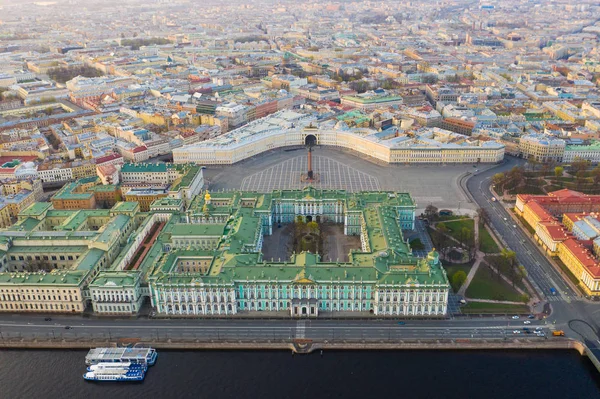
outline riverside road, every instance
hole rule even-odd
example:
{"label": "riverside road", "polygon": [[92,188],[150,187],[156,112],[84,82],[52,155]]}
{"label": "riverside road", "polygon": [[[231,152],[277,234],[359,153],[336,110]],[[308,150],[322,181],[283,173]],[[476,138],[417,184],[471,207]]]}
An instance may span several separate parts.
{"label": "riverside road", "polygon": [[[59,339],[98,338],[105,339],[136,338],[147,341],[184,338],[203,340],[255,340],[259,342],[270,340],[308,339],[336,341],[349,340],[386,340],[500,338],[510,338],[525,337],[535,339],[545,339],[532,334],[526,334],[523,328],[542,328],[547,335],[554,329],[564,330],[569,337],[583,340],[595,353],[599,353],[600,303],[584,299],[568,285],[541,252],[527,231],[521,229],[501,202],[491,200],[492,194],[490,190],[491,178],[495,173],[506,171],[524,161],[508,157],[504,163],[481,172],[466,176],[460,183],[470,194],[472,198],[465,208],[485,208],[490,218],[490,224],[509,248],[515,251],[519,262],[526,268],[530,280],[543,301],[549,303],[552,309],[552,315],[544,320],[532,320],[530,324],[525,324],[526,318],[514,319],[507,317],[464,317],[439,320],[407,320],[403,322],[376,319],[346,320],[337,319],[299,320],[232,319],[228,320],[202,319],[149,319],[143,317],[128,319],[91,318],[79,316],[53,316],[49,322],[41,315],[0,315],[0,339]],[[557,295],[550,295],[550,288],[557,289]]]}
{"label": "riverside road", "polygon": [[[581,297],[580,293],[573,290],[548,260],[534,241],[529,232],[521,228],[518,223],[500,201],[491,201],[493,196],[490,188],[493,175],[500,172],[505,172],[524,162],[508,156],[506,162],[499,166],[472,176],[466,181],[466,187],[477,206],[486,210],[489,216],[491,225],[510,249],[516,252],[518,261],[526,268],[529,279],[537,290],[542,299],[550,304],[552,308],[551,320],[556,322],[556,327],[565,330],[568,336],[585,341],[588,346],[597,353],[599,345],[600,303],[588,301]],[[550,288],[556,288],[557,295],[551,295]],[[575,325],[572,321],[580,321],[574,329],[570,328]]]}
{"label": "riverside road", "polygon": [[526,334],[523,327],[533,330],[539,326],[547,335],[551,326],[544,321],[534,320],[529,324],[524,324],[526,317],[518,320],[497,318],[457,319],[433,320],[409,320],[400,322],[392,320],[281,320],[247,319],[226,320],[166,319],[147,319],[143,318],[127,320],[101,319],[89,319],[73,316],[64,316],[54,317],[48,322],[42,316],[23,315],[3,316],[0,320],[0,333],[3,339],[13,338],[34,339],[65,339],[90,338],[105,339],[138,338],[144,341],[167,339],[234,340],[252,341],[306,339],[338,341],[342,340],[362,340],[369,341],[414,339],[465,339],[469,338],[494,339],[526,336],[533,339],[544,339],[533,334]]}

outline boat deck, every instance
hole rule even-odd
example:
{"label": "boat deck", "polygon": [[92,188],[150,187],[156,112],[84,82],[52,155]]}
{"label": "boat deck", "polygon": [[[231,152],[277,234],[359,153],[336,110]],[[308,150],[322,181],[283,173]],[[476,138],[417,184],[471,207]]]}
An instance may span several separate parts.
{"label": "boat deck", "polygon": [[94,349],[91,349],[86,356],[86,363],[94,364],[100,362],[114,362],[116,361],[125,362],[146,363],[150,356],[152,348],[98,348]]}

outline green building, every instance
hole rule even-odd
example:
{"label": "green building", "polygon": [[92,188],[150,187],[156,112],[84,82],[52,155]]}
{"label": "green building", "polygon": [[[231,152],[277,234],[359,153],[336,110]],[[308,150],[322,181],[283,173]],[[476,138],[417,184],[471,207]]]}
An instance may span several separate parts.
{"label": "green building", "polygon": [[[152,306],[158,315],[200,317],[210,315],[234,315],[255,312],[267,312],[273,315],[300,317],[316,317],[320,314],[336,315],[370,313],[382,316],[442,316],[446,315],[449,283],[435,250],[425,259],[415,258],[402,235],[402,229],[413,229],[415,205],[409,194],[386,192],[367,192],[355,193],[307,188],[303,190],[281,190],[267,194],[252,192],[218,192],[196,197],[184,217],[172,216],[155,245],[162,247],[155,268],[148,278]],[[360,248],[352,249],[346,261],[322,261],[318,254],[308,252],[292,253],[288,259],[268,260],[263,256],[264,243],[273,230],[300,219],[305,222],[329,223],[343,225],[343,234],[360,236]]]}

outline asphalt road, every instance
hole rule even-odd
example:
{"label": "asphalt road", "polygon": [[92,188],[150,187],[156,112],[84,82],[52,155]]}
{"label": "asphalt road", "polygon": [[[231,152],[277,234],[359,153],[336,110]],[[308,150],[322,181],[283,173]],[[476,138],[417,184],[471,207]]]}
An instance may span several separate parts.
{"label": "asphalt road", "polygon": [[[556,321],[556,325],[565,330],[568,336],[575,338],[583,338],[593,348],[599,346],[600,303],[591,302],[581,297],[579,293],[573,291],[551,264],[534,241],[529,232],[518,226],[502,203],[498,201],[491,201],[492,195],[490,190],[491,178],[495,173],[506,171],[524,161],[507,156],[507,160],[503,165],[472,176],[467,180],[466,185],[477,205],[487,211],[491,224],[511,250],[515,251],[519,262],[526,268],[529,279],[543,299],[549,303],[553,311],[550,320]],[[574,320],[581,320],[588,324],[589,328],[573,330],[568,323]],[[551,295],[550,288],[556,288],[557,295]]]}
{"label": "asphalt road", "polygon": [[[27,338],[66,339],[89,338],[107,339],[126,338],[140,338],[144,340],[158,340],[182,338],[206,340],[287,340],[301,338],[320,340],[378,340],[426,339],[507,338],[527,336],[527,338],[543,339],[532,334],[526,334],[523,328],[534,329],[539,326],[549,335],[549,328],[555,327],[542,320],[534,320],[529,324],[524,324],[527,319],[521,318],[517,320],[497,318],[430,320],[408,320],[400,322],[392,320],[243,320],[147,319],[116,320],[112,319],[86,319],[75,316],[64,316],[54,317],[49,321],[45,321],[43,316],[35,315],[3,315],[0,319],[0,339]],[[521,331],[517,335],[514,331]]]}

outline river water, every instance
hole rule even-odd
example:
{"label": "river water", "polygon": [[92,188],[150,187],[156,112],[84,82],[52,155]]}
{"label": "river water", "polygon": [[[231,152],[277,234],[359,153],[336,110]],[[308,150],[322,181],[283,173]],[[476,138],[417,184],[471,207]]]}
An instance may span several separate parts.
{"label": "river water", "polygon": [[292,356],[291,352],[213,351],[160,351],[156,365],[150,368],[143,383],[87,382],[83,380],[85,351],[55,351],[1,350],[0,355],[0,399],[36,398],[106,398],[110,399],[127,398],[341,398],[487,398],[562,398],[587,399],[600,398],[600,375],[586,358],[573,351],[485,351],[398,351],[376,352],[327,352]]}

